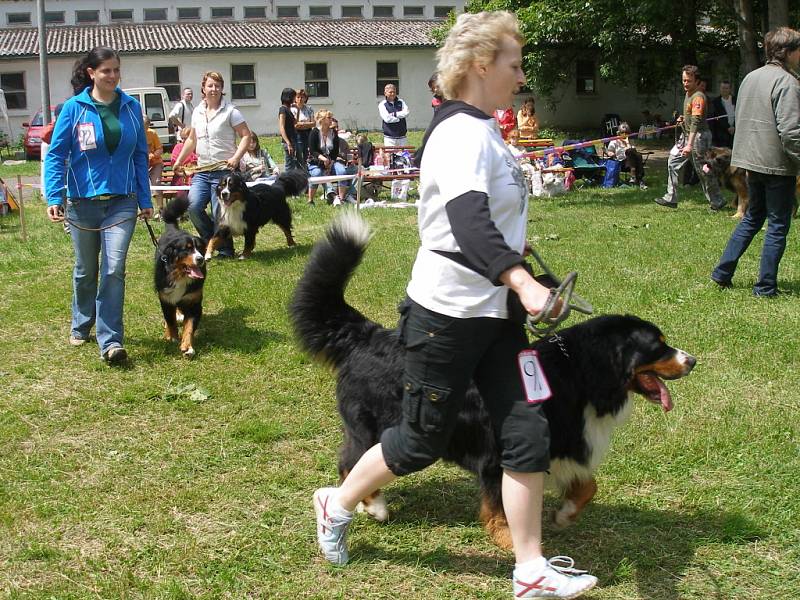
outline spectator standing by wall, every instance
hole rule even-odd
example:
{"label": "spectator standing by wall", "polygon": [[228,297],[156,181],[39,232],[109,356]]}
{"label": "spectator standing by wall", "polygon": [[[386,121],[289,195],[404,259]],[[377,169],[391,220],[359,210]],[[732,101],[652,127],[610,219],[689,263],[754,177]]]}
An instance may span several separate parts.
{"label": "spectator standing by wall", "polygon": [[62,203],[66,187],[66,213],[75,255],[70,346],[82,346],[88,339],[94,325],[101,356],[110,366],[127,360],[127,352],[124,348],[123,308],[127,251],[136,225],[137,211],[145,219],[153,215],[148,175],[148,153],[141,104],[118,88],[121,77],[119,54],[111,48],[96,47],[75,63],[71,82],[75,95],[65,102],[55,125],[49,151],[45,159],[45,190],[48,218],[54,222],[63,222]]}
{"label": "spectator standing by wall", "polygon": [[292,88],[284,88],[281,93],[280,99],[281,103],[278,114],[279,132],[282,141],[282,145],[284,152],[284,170],[288,170],[301,168],[301,164],[297,150],[297,135],[295,125],[295,118],[291,109],[296,97],[296,91]]}
{"label": "spectator standing by wall", "polygon": [[406,102],[397,96],[397,90],[395,84],[387,84],[384,89],[385,99],[378,105],[380,115],[383,123],[382,128],[384,136],[384,146],[403,146],[407,145],[407,125],[406,118],[409,114],[410,110]]}
{"label": "spectator standing by wall", "polygon": [[786,245],[796,193],[796,177],[800,171],[800,85],[794,73],[800,65],[800,32],[785,27],[768,32],[764,41],[767,64],[746,76],[739,89],[736,117],[737,131],[733,145],[731,165],[747,170],[749,201],[747,212],[732,234],[718,264],[711,274],[711,279],[721,287],[730,287],[739,260],[763,225],[768,220],[760,261],[759,277],[753,289],[755,296],[773,297],[778,294],[777,273]]}
{"label": "spectator standing by wall", "polygon": [[682,128],[682,133],[676,145],[672,148],[668,162],[668,178],[666,194],[654,200],[658,205],[670,208],[678,208],[678,186],[681,169],[688,163],[693,168],[699,179],[705,196],[712,210],[718,210],[726,204],[720,192],[716,177],[705,173],[701,168],[707,151],[711,146],[711,134],[706,119],[708,107],[706,96],[700,89],[700,77],[698,68],[693,65],[685,65],[682,70],[682,82],[685,92],[682,115],[678,118],[678,123]]}
{"label": "spectator standing by wall", "polygon": [[720,117],[711,122],[710,126],[712,133],[712,142],[714,146],[726,147],[731,148],[733,143],[733,138],[735,130],[735,108],[736,100],[732,93],[731,83],[727,80],[720,81],[720,95],[712,100],[710,114],[716,117]]}
{"label": "spectator standing by wall", "polygon": [[182,97],[180,101],[175,104],[169,115],[169,121],[176,133],[176,137],[178,141],[186,141],[181,136],[182,130],[191,127],[194,106],[192,102],[193,98],[193,90],[189,87],[185,87],[182,92]]}
{"label": "spectator standing by wall", "polygon": [[315,127],[314,111],[311,107],[307,105],[308,96],[306,90],[301,88],[295,91],[295,104],[290,108],[295,119],[296,139],[296,152],[298,161],[304,166],[308,159],[308,141],[311,129]]}

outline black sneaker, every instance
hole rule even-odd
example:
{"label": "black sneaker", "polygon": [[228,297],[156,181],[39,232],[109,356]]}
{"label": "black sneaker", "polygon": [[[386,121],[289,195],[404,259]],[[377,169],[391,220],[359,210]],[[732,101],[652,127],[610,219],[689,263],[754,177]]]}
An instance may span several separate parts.
{"label": "black sneaker", "polygon": [[672,208],[674,209],[678,207],[678,203],[676,202],[671,202],[662,197],[658,197],[653,201],[657,204],[664,207]]}
{"label": "black sneaker", "polygon": [[719,288],[724,289],[728,289],[733,287],[731,281],[725,281],[719,280],[713,277],[713,276],[710,278],[713,283],[715,283]]}

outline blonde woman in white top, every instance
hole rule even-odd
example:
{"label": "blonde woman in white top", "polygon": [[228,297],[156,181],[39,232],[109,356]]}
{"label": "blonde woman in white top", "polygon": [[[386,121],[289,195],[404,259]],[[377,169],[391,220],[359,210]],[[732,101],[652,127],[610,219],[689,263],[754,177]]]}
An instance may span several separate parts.
{"label": "blonde woman in white top", "polygon": [[[225,162],[218,169],[198,172],[193,176],[189,193],[189,216],[203,241],[208,242],[213,234],[217,212],[216,188],[220,179],[239,167],[241,159],[249,147],[251,132],[241,112],[224,98],[224,80],[220,72],[210,71],[204,74],[201,86],[203,100],[193,112],[191,131],[175,163],[174,169],[177,175],[183,171],[180,167],[193,151],[197,154],[199,167]],[[219,247],[219,257],[233,257],[232,240]],[[205,210],[211,201],[213,221]]]}

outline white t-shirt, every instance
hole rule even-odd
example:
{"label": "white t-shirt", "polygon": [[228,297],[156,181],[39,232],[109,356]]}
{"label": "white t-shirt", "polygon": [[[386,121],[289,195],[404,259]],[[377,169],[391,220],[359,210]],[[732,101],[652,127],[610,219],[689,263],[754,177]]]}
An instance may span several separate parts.
{"label": "white t-shirt", "polygon": [[196,131],[197,143],[195,151],[198,156],[198,166],[202,166],[231,158],[237,150],[235,127],[245,122],[243,115],[235,106],[223,99],[219,108],[211,118],[207,119],[207,108],[204,100],[194,111],[192,117],[192,128]]}
{"label": "white t-shirt", "polygon": [[507,318],[507,287],[494,285],[480,274],[432,251],[461,252],[452,233],[445,206],[449,201],[469,191],[485,192],[488,196],[491,218],[510,248],[522,254],[526,239],[528,189],[522,172],[496,127],[494,118],[480,119],[462,113],[452,116],[439,124],[428,139],[421,163],[418,220],[421,241],[407,291],[411,299],[432,311],[460,318],[481,317]]}

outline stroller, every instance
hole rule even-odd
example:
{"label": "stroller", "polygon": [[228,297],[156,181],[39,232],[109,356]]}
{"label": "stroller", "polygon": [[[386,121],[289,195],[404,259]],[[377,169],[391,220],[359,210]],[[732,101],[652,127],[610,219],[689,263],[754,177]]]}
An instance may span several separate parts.
{"label": "stroller", "polygon": [[[575,184],[578,188],[593,185],[600,185],[604,179],[605,173],[605,160],[599,157],[594,146],[588,146],[569,150],[561,155],[563,161],[565,166],[573,168],[576,180]],[[564,140],[563,145],[566,146],[582,143],[583,140]]]}

